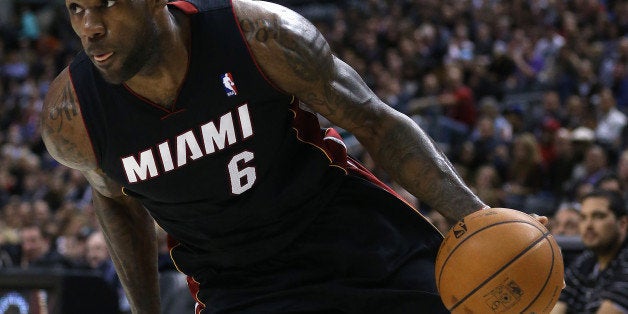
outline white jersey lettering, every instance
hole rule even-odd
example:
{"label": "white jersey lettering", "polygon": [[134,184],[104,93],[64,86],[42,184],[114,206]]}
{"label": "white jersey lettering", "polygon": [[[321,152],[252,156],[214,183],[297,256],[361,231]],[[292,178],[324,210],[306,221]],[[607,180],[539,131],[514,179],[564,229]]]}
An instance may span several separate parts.
{"label": "white jersey lettering", "polygon": [[170,142],[166,141],[158,145],[158,147],[163,165],[164,171],[168,172],[174,169],[174,166],[171,154],[169,143]]}
{"label": "white jersey lettering", "polygon": [[[212,154],[238,142],[254,135],[253,128],[247,103],[241,105],[231,112],[224,113],[219,119],[210,121],[200,125],[195,129],[190,129],[172,139],[159,142],[153,147],[136,154],[122,158],[122,164],[129,183],[141,182],[158,176],[161,171],[166,172],[174,170],[202,157]],[[256,179],[256,172],[253,166],[245,166],[253,160],[254,156],[253,152],[245,152],[235,155],[227,167],[233,194],[239,194],[251,188]],[[202,143],[200,143],[197,134],[201,137]],[[161,158],[155,158],[156,154]],[[158,161],[162,163],[157,165]]]}
{"label": "white jersey lettering", "polygon": [[[177,136],[177,166],[180,167],[187,163],[188,157],[194,160],[204,156],[197,141],[193,131],[190,130],[181,135]],[[187,156],[190,151],[191,155]]]}
{"label": "white jersey lettering", "polygon": [[226,147],[226,143],[230,145],[236,142],[236,136],[233,119],[231,113],[227,113],[220,118],[220,130],[217,129],[213,121],[201,126],[201,132],[204,144],[206,154],[210,154],[215,152],[215,149],[221,150]]}
{"label": "white jersey lettering", "polygon": [[242,134],[242,138],[247,138],[252,135],[253,135],[252,125],[251,123],[247,104],[244,104],[238,108],[238,113],[240,121],[241,128]]}
{"label": "white jersey lettering", "polygon": [[144,151],[139,154],[139,163],[134,156],[129,156],[121,159],[124,167],[126,171],[127,178],[130,183],[134,183],[138,181],[143,181],[149,178],[155,177],[159,174],[152,149]]}
{"label": "white jersey lettering", "polygon": [[254,153],[247,151],[245,151],[234,156],[231,160],[228,165],[228,169],[230,176],[231,186],[231,190],[233,194],[237,195],[241,194],[246,191],[252,187],[256,179],[256,172],[255,167],[250,166],[246,167],[241,166],[245,166],[254,159]]}

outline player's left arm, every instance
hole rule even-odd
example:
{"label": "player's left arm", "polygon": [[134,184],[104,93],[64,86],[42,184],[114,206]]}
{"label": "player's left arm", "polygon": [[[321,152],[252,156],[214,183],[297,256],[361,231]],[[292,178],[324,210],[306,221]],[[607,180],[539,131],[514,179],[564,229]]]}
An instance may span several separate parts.
{"label": "player's left arm", "polygon": [[293,94],[313,109],[337,125],[351,132],[380,165],[398,182],[413,194],[447,217],[457,220],[470,213],[486,206],[462,181],[447,158],[435,145],[425,132],[408,117],[382,102],[351,67],[334,56],[327,42],[316,28],[302,16],[282,6],[262,1],[240,0],[234,2],[239,22],[254,55],[262,70],[274,84],[288,93]]}

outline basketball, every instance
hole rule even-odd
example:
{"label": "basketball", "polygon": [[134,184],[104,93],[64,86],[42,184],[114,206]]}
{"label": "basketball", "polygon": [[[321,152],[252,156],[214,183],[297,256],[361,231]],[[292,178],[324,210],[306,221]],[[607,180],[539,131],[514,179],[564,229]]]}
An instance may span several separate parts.
{"label": "basketball", "polygon": [[564,285],[563,277],[564,267],[560,249],[556,241],[546,228],[530,215],[512,209],[500,208],[492,208],[475,212],[465,217],[450,229],[441,245],[437,256],[435,269],[436,283],[444,305],[453,313],[477,314],[494,313],[549,313],[555,304]]}

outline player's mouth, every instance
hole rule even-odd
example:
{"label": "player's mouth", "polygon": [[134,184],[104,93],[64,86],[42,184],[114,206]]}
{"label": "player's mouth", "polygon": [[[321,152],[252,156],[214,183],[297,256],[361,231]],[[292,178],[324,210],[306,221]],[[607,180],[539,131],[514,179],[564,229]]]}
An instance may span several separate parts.
{"label": "player's mouth", "polygon": [[94,54],[93,57],[95,61],[99,63],[103,63],[109,59],[114,53],[112,52],[107,52],[109,53],[98,54]]}

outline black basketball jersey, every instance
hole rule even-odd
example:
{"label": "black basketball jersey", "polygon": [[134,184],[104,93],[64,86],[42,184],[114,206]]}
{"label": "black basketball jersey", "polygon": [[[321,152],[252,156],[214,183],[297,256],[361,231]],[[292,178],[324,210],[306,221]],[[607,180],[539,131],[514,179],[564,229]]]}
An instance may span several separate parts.
{"label": "black basketball jersey", "polygon": [[165,109],[135,94],[123,84],[113,85],[106,82],[84,53],[80,53],[70,65],[70,73],[99,165],[107,175],[123,186],[124,192],[139,199],[157,221],[179,244],[173,249],[172,256],[181,270],[190,275],[207,265],[216,267],[246,265],[279,250],[299,234],[316,214],[316,210],[331,196],[346,173],[346,153],[338,141],[326,141],[315,115],[301,108],[298,100],[281,92],[262,74],[253,58],[237,22],[229,0],[209,1],[194,3],[180,1],[169,3],[170,8],[184,11],[191,19],[191,44],[187,73],[172,109]]}

